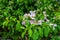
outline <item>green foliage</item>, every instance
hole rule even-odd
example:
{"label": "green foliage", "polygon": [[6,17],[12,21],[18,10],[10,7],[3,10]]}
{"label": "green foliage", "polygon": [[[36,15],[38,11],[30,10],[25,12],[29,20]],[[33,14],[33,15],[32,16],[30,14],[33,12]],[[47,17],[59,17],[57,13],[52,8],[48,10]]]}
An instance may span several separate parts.
{"label": "green foliage", "polygon": [[47,37],[48,37],[50,30],[50,28],[49,27],[45,27],[44,30],[44,36]]}
{"label": "green foliage", "polygon": [[20,31],[21,30],[21,26],[19,21],[17,21],[16,28],[17,31]]}
{"label": "green foliage", "polygon": [[39,34],[37,30],[35,29],[33,33],[32,38],[33,40],[37,40],[39,36]]}
{"label": "green foliage", "polygon": [[31,37],[33,32],[32,29],[29,29],[28,31],[29,37]]}
{"label": "green foliage", "polygon": [[43,37],[43,28],[39,28],[38,30],[40,37]]}
{"label": "green foliage", "polygon": [[[60,40],[60,35],[59,37],[60,33],[60,1],[56,0],[58,1],[54,0],[0,0],[0,37],[2,37],[2,40],[8,40],[6,39],[17,40]],[[36,15],[35,19],[36,23],[35,21],[36,24],[37,20],[43,20],[45,21],[41,24],[43,25],[40,25],[30,24],[29,19],[29,17],[25,19],[24,14],[27,13],[28,15],[30,11],[33,11],[36,10]],[[45,18],[44,20],[45,17],[43,13],[43,11],[46,11],[47,19],[49,19],[49,22],[46,22]],[[51,27],[50,23],[51,23],[55,24],[53,23],[57,24],[57,28],[56,26],[55,28],[56,24],[55,26],[52,25]],[[26,22],[25,25],[22,25],[22,21],[25,21]],[[28,16],[27,14],[26,18]],[[30,20],[32,20],[31,18]]]}

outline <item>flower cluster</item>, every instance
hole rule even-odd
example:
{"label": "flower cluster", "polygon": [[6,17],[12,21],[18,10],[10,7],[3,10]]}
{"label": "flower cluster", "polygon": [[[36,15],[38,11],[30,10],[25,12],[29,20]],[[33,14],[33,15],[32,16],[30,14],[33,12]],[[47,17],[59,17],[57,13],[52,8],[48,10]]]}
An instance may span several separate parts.
{"label": "flower cluster", "polygon": [[[42,24],[44,21],[45,19],[47,23],[48,22],[50,21],[47,19],[46,11],[43,11],[44,16],[44,20],[40,20],[36,21],[35,19],[36,15],[36,11],[30,11],[29,13],[25,13],[24,16],[24,18],[26,18],[30,17],[32,19],[28,21],[31,23],[29,24],[41,25],[42,25]],[[25,21],[24,22],[23,20],[22,25],[25,25]]]}
{"label": "flower cluster", "polygon": [[53,29],[54,31],[57,26],[57,24],[50,23],[50,24],[48,25],[53,26]]}
{"label": "flower cluster", "polygon": [[[44,23],[42,22],[47,22],[48,23],[49,22],[50,24],[48,25],[53,26],[53,29],[54,31],[57,26],[57,24],[54,24],[50,22],[49,18],[48,20],[47,18],[48,14],[47,16],[46,11],[43,11],[44,18],[45,19],[36,21],[35,16],[36,18],[36,11],[30,11],[29,13],[25,13],[24,16],[26,18],[30,17],[32,19],[28,21],[31,23],[29,24],[41,25]],[[22,22],[22,25],[26,25],[26,21],[24,19]]]}
{"label": "flower cluster", "polygon": [[[35,12],[37,11],[30,11],[29,13],[25,13],[24,16],[24,18],[26,18],[30,17],[32,19],[28,21],[32,24],[36,24],[35,19],[36,13]],[[25,21],[23,21],[22,24],[25,25]]]}
{"label": "flower cluster", "polygon": [[48,14],[47,16],[46,11],[43,11],[44,17],[44,21],[45,19],[47,23],[48,22],[51,20],[47,19]]}

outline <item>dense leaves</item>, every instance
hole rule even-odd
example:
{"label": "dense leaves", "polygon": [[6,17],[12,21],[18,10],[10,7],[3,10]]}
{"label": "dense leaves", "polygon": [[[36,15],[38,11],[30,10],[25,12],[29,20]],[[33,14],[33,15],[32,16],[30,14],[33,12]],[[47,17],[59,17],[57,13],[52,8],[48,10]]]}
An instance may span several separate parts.
{"label": "dense leaves", "polygon": [[1,40],[9,40],[7,39],[14,40],[60,40],[60,1],[58,0],[0,0],[0,34]]}

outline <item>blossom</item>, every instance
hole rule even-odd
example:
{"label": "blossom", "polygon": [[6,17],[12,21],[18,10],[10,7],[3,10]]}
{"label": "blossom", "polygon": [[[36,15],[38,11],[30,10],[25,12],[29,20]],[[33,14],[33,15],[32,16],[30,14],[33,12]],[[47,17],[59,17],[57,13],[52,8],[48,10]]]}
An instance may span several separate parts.
{"label": "blossom", "polygon": [[30,11],[30,18],[32,19],[36,19],[34,18],[36,15],[35,11]]}
{"label": "blossom", "polygon": [[50,22],[49,18],[48,20],[47,17],[44,17],[44,19],[46,22]]}
{"label": "blossom", "polygon": [[25,25],[25,21],[22,21],[22,25]]}
{"label": "blossom", "polygon": [[46,11],[43,11],[43,14],[46,14]]}
{"label": "blossom", "polygon": [[44,22],[44,20],[40,20],[36,21],[34,20],[30,20],[30,23],[33,24],[38,25],[42,25],[42,22]]}
{"label": "blossom", "polygon": [[53,25],[53,29],[54,31],[57,26],[57,24],[55,24]]}
{"label": "blossom", "polygon": [[47,11],[43,11],[44,17],[45,19],[47,17],[46,12]]}
{"label": "blossom", "polygon": [[27,17],[28,15],[29,14],[24,14],[24,17]]}
{"label": "blossom", "polygon": [[24,16],[26,19],[28,16],[32,19],[35,19],[36,14],[35,11],[30,11],[30,14],[28,13],[29,14],[25,13]]}
{"label": "blossom", "polygon": [[47,19],[47,17],[44,17],[44,19]]}
{"label": "blossom", "polygon": [[42,25],[42,22],[38,22],[37,25]]}
{"label": "blossom", "polygon": [[38,20],[38,22],[44,22],[44,20]]}
{"label": "blossom", "polygon": [[30,16],[29,12],[28,15],[29,16]]}
{"label": "blossom", "polygon": [[30,20],[30,24],[36,24],[36,21],[34,20]]}
{"label": "blossom", "polygon": [[45,17],[44,16],[44,20],[47,22],[51,21]]}
{"label": "blossom", "polygon": [[57,27],[57,24],[52,25],[55,27]]}
{"label": "blossom", "polygon": [[50,23],[51,26],[56,27],[58,25],[56,24]]}
{"label": "blossom", "polygon": [[54,31],[57,26],[57,24],[50,23],[50,26],[54,27],[53,28]]}
{"label": "blossom", "polygon": [[38,20],[37,26],[38,25],[42,25],[42,22],[44,22],[44,20]]}

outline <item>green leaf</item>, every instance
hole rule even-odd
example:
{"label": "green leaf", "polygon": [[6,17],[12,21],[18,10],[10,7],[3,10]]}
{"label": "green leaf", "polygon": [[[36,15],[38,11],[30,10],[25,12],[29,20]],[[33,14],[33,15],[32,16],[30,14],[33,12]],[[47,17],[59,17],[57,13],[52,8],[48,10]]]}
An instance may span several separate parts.
{"label": "green leaf", "polygon": [[8,26],[9,21],[4,21],[3,24],[3,29],[4,27],[4,26]]}
{"label": "green leaf", "polygon": [[0,19],[3,18],[3,15],[0,15]]}
{"label": "green leaf", "polygon": [[32,38],[33,40],[37,40],[39,36],[39,34],[37,30],[35,29],[33,33]]}
{"label": "green leaf", "polygon": [[55,12],[56,18],[60,19],[60,12],[56,12],[56,14]]}
{"label": "green leaf", "polygon": [[26,20],[26,27],[30,27],[30,25],[29,20]]}
{"label": "green leaf", "polygon": [[38,31],[41,38],[42,36],[43,38],[43,29],[41,28],[40,27]]}
{"label": "green leaf", "polygon": [[50,28],[49,27],[50,26],[44,28],[44,36],[47,37],[48,37],[49,31],[50,33]]}
{"label": "green leaf", "polygon": [[31,37],[33,32],[32,31],[30,28],[28,31],[29,37]]}
{"label": "green leaf", "polygon": [[17,0],[18,3],[24,1],[22,0]]}
{"label": "green leaf", "polygon": [[20,22],[18,21],[17,20],[16,29],[16,30],[20,32],[21,28]]}
{"label": "green leaf", "polygon": [[12,28],[12,33],[14,33],[14,28]]}
{"label": "green leaf", "polygon": [[44,3],[48,2],[46,1],[48,0],[43,0]]}
{"label": "green leaf", "polygon": [[26,28],[23,33],[22,31],[22,36],[21,34],[22,38],[23,38],[26,33]]}
{"label": "green leaf", "polygon": [[60,25],[57,26],[58,30],[60,30]]}

